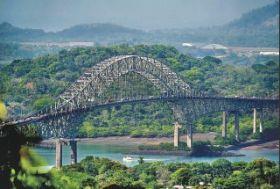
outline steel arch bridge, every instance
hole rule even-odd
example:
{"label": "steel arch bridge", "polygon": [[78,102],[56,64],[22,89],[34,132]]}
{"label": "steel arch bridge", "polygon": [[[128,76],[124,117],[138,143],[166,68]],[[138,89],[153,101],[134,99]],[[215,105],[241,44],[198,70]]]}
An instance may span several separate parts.
{"label": "steel arch bridge", "polygon": [[[241,110],[258,109],[277,109],[279,104],[279,99],[251,98],[244,98],[238,97],[234,98],[215,96],[207,96],[192,90],[188,84],[180,78],[164,64],[154,59],[135,55],[123,55],[113,57],[103,61],[95,65],[91,68],[87,70],[66,90],[57,98],[54,104],[30,115],[8,120],[5,122],[0,123],[0,128],[7,126],[18,125],[27,125],[31,123],[39,125],[42,135],[46,137],[57,137],[72,138],[76,136],[77,132],[78,119],[86,113],[100,107],[106,107],[120,105],[130,103],[145,103],[162,101],[169,103],[172,108],[176,120],[183,125],[190,125],[186,131],[191,132],[191,126],[194,121],[203,115],[211,113],[224,111],[233,112],[237,112]],[[106,89],[121,78],[126,82],[126,74],[133,73],[138,75],[146,80],[158,89],[159,93],[155,95],[139,94],[127,95],[121,93],[110,98],[106,98]]]}

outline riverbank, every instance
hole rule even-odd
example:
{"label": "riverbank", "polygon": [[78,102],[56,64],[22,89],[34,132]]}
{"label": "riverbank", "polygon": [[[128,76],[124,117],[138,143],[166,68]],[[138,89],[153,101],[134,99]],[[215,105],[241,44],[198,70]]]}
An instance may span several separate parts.
{"label": "riverbank", "polygon": [[[192,155],[190,151],[186,151],[178,150],[174,151],[158,150],[137,150],[133,152],[130,152],[130,154],[137,155],[166,155],[179,156],[183,156],[187,157],[188,156],[197,157],[201,157],[203,156],[193,155]],[[237,157],[246,156],[243,154],[230,152],[224,151],[226,152],[214,153],[214,152],[211,154],[204,154],[203,157]]]}
{"label": "riverbank", "polygon": [[254,140],[250,140],[236,145],[232,145],[225,147],[225,150],[253,150],[270,149],[279,149],[279,142],[278,140],[268,141]]}
{"label": "riverbank", "polygon": [[[129,145],[133,146],[144,145],[158,145],[161,143],[169,143],[173,142],[173,137],[169,137],[143,138],[133,138],[129,136],[111,136],[113,137],[108,137],[88,138],[77,138],[76,140],[79,142],[93,144],[99,144],[118,145],[123,146],[123,145],[127,146]],[[217,134],[212,132],[208,133],[195,133],[193,136],[193,140],[196,141],[214,141],[215,138]],[[55,144],[56,140],[54,139],[47,139],[42,141],[37,145],[35,146],[46,147],[51,147],[49,148],[55,147]],[[181,135],[180,138],[181,141],[186,141],[187,139],[187,135]],[[66,139],[63,141],[67,142],[68,140]]]}
{"label": "riverbank", "polygon": [[[172,143],[173,141],[173,137],[148,138],[134,138],[127,136],[113,136],[111,137],[86,138],[81,138],[75,139],[79,142],[89,144],[105,145],[126,146],[152,145],[158,145],[161,143]],[[226,151],[233,150],[238,150],[242,149],[246,150],[250,150],[273,149],[279,149],[279,140],[269,141],[249,140],[251,141],[244,142],[234,146],[232,145],[224,147]],[[215,133],[195,133],[193,136],[193,141],[213,141],[217,134]],[[54,148],[56,140],[54,139],[48,139],[43,141],[35,146],[41,147]],[[181,141],[186,141],[187,135],[183,135],[179,137]],[[67,142],[67,140],[63,141]]]}

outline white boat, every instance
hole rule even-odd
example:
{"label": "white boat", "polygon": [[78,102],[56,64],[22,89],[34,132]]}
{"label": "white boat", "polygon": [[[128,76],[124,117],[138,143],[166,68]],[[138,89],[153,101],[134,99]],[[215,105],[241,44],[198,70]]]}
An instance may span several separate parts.
{"label": "white boat", "polygon": [[127,161],[128,162],[133,161],[133,158],[129,156],[125,156],[124,158],[123,156],[123,161]]}

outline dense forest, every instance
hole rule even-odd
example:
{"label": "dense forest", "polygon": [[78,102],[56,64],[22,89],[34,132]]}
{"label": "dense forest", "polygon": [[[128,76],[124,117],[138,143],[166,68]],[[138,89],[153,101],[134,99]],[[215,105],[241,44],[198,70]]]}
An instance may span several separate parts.
{"label": "dense forest", "polygon": [[[202,59],[196,59],[178,52],[175,48],[166,46],[158,45],[147,46],[143,45],[135,46],[119,45],[121,46],[85,48],[77,48],[69,50],[62,50],[57,54],[51,55],[47,55],[32,59],[15,60],[10,64],[2,67],[0,73],[1,99],[3,99],[8,108],[10,117],[38,110],[45,106],[53,103],[55,98],[77,79],[85,69],[91,67],[102,60],[116,55],[127,54],[136,54],[151,57],[159,60],[166,64],[191,86],[195,90],[201,91],[209,95],[234,96],[252,96],[269,97],[278,95],[279,81],[279,62],[269,61],[262,64],[254,64],[251,66],[236,66],[227,64],[216,58],[210,57],[206,57]],[[135,137],[150,137],[171,136],[173,132],[173,126],[174,120],[171,108],[166,103],[151,103],[148,105],[141,104],[127,105],[110,109],[98,109],[90,113],[85,117],[80,126],[79,137],[114,136],[129,135]],[[220,132],[221,119],[219,114],[215,114],[199,119],[196,124],[196,132],[210,132],[208,131]],[[242,140],[246,140],[251,131],[251,112],[245,113],[241,120],[241,136]],[[277,115],[267,112],[265,118],[265,128],[269,133],[264,132],[266,136],[274,132],[278,122]],[[134,81],[130,79],[131,85],[138,88],[139,92],[145,91],[150,84],[146,81],[138,82],[138,79]],[[233,134],[232,124],[234,120],[230,119],[230,130]],[[108,94],[113,92],[109,87]]]}
{"label": "dense forest", "polygon": [[51,54],[56,53],[60,50],[62,50],[62,48],[57,46],[50,47],[44,46],[39,46],[29,45],[17,43],[4,43],[0,42],[0,67],[2,63],[3,64],[8,64],[13,61],[11,60],[19,59],[23,59],[36,57],[41,56],[47,54]]}
{"label": "dense forest", "polygon": [[[171,163],[166,165],[161,162],[151,163],[146,163],[140,160],[138,165],[131,168],[128,168],[116,162],[111,162],[107,159],[88,157],[75,166],[66,166],[62,169],[62,173],[68,180],[67,184],[71,185],[75,185],[79,187],[92,186],[96,186],[100,188],[159,188],[176,185],[193,186],[205,185],[206,186],[210,184],[215,188],[221,188],[226,189],[233,188],[237,189],[246,188],[255,188],[259,186],[262,188],[268,188],[273,186],[277,187],[279,174],[278,169],[279,169],[278,165],[273,162],[263,159],[257,159],[249,163],[241,162],[232,163],[228,160],[222,159],[217,160],[211,163],[194,163],[190,164],[184,163]],[[78,172],[84,172],[84,174],[80,173],[80,176],[73,179]],[[65,181],[57,184],[64,185]],[[60,177],[59,172],[56,178]]]}
{"label": "dense forest", "polygon": [[89,156],[74,165],[63,166],[62,169],[53,169],[48,172],[40,171],[36,171],[36,168],[31,169],[30,166],[37,166],[43,163],[31,150],[24,149],[25,153],[30,155],[21,157],[22,167],[17,175],[12,175],[10,182],[11,186],[16,186],[19,188],[65,188],[69,189],[80,188],[127,189],[140,189],[149,188],[153,189],[170,187],[171,189],[174,185],[191,186],[198,188],[245,189],[253,189],[257,188],[264,189],[271,189],[279,187],[279,165],[272,161],[264,159],[259,159],[249,162],[233,162],[223,159],[216,160],[211,163],[202,162],[188,163],[171,163],[165,164],[162,162],[146,163],[141,156],[138,160],[139,164],[133,167],[127,167],[121,163],[104,158],[93,157]]}

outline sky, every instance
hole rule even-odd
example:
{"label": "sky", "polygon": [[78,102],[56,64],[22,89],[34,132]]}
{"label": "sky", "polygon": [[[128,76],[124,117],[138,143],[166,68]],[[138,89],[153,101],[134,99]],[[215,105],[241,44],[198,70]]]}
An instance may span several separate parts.
{"label": "sky", "polygon": [[182,28],[208,27],[215,25],[221,25],[238,18],[244,13],[248,11],[274,2],[276,0],[0,0],[0,22],[8,22],[14,25],[25,28],[34,28],[43,29],[47,31],[56,31],[64,29],[77,24],[104,23],[112,23],[143,30],[165,29]]}

